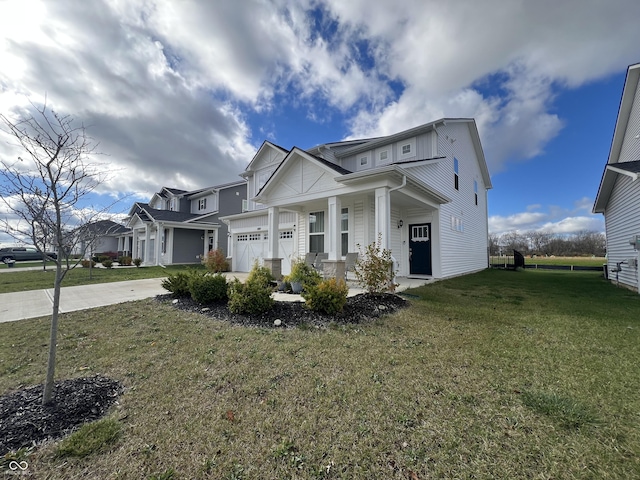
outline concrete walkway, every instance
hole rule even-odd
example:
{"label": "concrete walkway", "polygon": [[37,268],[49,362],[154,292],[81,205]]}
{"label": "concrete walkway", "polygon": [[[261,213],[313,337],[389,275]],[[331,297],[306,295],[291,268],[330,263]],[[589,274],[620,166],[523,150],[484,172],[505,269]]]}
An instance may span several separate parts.
{"label": "concrete walkway", "polygon": [[[162,278],[147,279],[67,287],[61,287],[60,313],[64,313],[148,298],[168,293],[161,285]],[[44,289],[0,294],[0,322],[6,322],[51,315],[53,303],[53,289]],[[433,280],[425,279],[396,278],[399,284],[398,291],[422,285]],[[299,295],[287,294],[276,292],[273,299],[280,301],[304,301]],[[234,272],[226,274],[229,279],[235,277],[242,281],[246,280],[248,273]],[[363,290],[350,284],[349,297],[363,292]]]}

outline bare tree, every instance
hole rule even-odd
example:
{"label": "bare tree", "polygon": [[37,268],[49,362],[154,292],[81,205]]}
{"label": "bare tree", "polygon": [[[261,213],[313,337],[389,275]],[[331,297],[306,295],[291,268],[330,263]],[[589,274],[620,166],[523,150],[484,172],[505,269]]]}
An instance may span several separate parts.
{"label": "bare tree", "polygon": [[76,125],[70,116],[59,114],[48,108],[46,103],[40,107],[32,104],[34,112],[18,120],[12,120],[0,113],[0,119],[6,128],[5,132],[15,140],[25,155],[12,162],[1,159],[2,170],[0,174],[0,195],[11,217],[0,221],[6,232],[15,238],[22,240],[28,238],[43,255],[49,243],[58,247],[51,322],[48,364],[42,404],[51,402],[53,391],[59,307],[62,281],[71,267],[68,231],[78,224],[99,213],[84,205],[87,196],[107,179],[99,164],[88,162],[89,157],[95,154],[95,146],[87,135],[84,125]]}

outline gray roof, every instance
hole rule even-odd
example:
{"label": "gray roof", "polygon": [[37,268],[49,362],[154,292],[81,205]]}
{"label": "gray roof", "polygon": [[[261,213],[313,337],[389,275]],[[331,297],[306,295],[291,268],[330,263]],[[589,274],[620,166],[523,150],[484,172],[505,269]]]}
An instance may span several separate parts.
{"label": "gray roof", "polygon": [[626,162],[622,162],[606,165],[610,166],[623,170],[633,173],[640,173],[640,160],[635,161]]}
{"label": "gray roof", "polygon": [[181,212],[168,210],[160,210],[152,208],[147,203],[136,203],[137,208],[134,213],[138,215],[143,221],[160,221],[183,222],[194,220],[202,216],[202,215]]}

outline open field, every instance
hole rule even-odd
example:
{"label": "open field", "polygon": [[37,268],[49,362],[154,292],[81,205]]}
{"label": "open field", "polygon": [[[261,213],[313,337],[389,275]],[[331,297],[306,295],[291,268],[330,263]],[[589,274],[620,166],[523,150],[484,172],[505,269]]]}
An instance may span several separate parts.
{"label": "open field", "polygon": [[[586,266],[601,267],[608,261],[603,257],[537,257],[533,258],[525,257],[525,263],[528,265],[532,265],[536,264],[541,265],[561,265]],[[491,263],[499,264],[504,262],[504,257],[491,256]],[[511,255],[511,260],[514,258]]]}
{"label": "open field", "polygon": [[[119,431],[104,450],[84,458],[57,457],[59,442],[49,443],[26,458],[32,478],[299,479],[551,478],[640,478],[640,400],[638,394],[640,354],[640,295],[611,285],[596,273],[487,270],[481,273],[435,283],[412,291],[412,308],[369,324],[290,329],[236,327],[151,300],[62,315],[60,326],[57,378],[102,374],[123,382],[127,389],[108,418],[110,431]],[[47,318],[0,324],[0,393],[43,381],[49,324]]]}
{"label": "open field", "polygon": [[[118,267],[110,269],[102,268],[87,268],[77,267],[69,271],[63,282],[62,287],[92,284],[165,277],[175,272],[191,268],[204,269],[201,265],[186,266],[182,265],[165,267]],[[55,272],[55,266],[47,267],[47,271],[39,270],[30,270],[6,272],[0,274],[0,293],[7,293],[11,292],[53,288]]]}

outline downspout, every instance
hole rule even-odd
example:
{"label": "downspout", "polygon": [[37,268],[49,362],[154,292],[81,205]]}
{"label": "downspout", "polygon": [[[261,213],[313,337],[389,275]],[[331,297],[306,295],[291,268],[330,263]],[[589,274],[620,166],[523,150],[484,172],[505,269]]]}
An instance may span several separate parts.
{"label": "downspout", "polygon": [[399,186],[389,189],[389,194],[394,191],[404,188],[406,185],[407,179],[406,175],[403,174],[403,180],[401,184]]}

